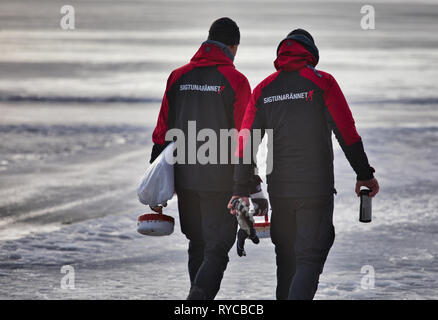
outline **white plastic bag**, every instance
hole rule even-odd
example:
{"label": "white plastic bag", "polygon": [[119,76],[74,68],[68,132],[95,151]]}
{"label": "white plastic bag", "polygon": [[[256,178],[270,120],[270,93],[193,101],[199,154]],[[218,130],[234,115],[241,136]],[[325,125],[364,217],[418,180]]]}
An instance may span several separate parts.
{"label": "white plastic bag", "polygon": [[172,164],[168,163],[167,159],[173,159],[174,144],[172,141],[159,156],[154,161],[145,172],[140,185],[137,189],[138,198],[140,202],[146,205],[155,206],[163,204],[172,198],[174,193],[174,169]]}

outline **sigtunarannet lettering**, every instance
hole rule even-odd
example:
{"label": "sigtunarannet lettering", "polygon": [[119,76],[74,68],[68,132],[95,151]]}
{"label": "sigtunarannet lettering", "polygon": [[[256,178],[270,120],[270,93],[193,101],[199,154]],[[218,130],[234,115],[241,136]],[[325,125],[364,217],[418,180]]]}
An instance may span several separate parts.
{"label": "sigtunarannet lettering", "polygon": [[197,91],[216,92],[220,92],[221,88],[221,86],[215,85],[209,85],[205,84],[201,85],[197,84],[183,84],[181,85],[180,86],[180,91]]}
{"label": "sigtunarannet lettering", "polygon": [[303,99],[307,99],[308,95],[308,92],[301,92],[299,93],[290,93],[279,95],[272,96],[266,97],[264,99],[264,104],[280,101],[287,100]]}

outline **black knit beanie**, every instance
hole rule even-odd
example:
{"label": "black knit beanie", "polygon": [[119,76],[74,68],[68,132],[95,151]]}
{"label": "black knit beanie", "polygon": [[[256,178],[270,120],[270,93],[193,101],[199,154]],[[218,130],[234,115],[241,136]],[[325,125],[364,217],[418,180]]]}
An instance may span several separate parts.
{"label": "black knit beanie", "polygon": [[209,33],[208,40],[218,41],[226,45],[238,45],[240,42],[240,33],[239,28],[235,22],[229,18],[225,17],[214,21],[210,28]]}
{"label": "black knit beanie", "polygon": [[287,35],[287,37],[294,35],[300,34],[305,36],[310,39],[313,44],[314,44],[314,40],[310,33],[307,31],[303,29],[296,29],[294,30]]}

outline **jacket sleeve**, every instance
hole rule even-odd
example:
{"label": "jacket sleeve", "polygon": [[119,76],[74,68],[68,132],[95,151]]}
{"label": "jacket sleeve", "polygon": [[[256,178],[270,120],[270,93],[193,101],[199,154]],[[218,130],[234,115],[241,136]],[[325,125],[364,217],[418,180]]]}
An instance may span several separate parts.
{"label": "jacket sleeve", "polygon": [[165,142],[165,138],[168,128],[172,126],[169,122],[169,103],[168,96],[170,87],[173,80],[173,72],[167,80],[167,84],[165,92],[163,97],[161,106],[156,126],[153,132],[152,139],[153,143],[154,143],[151,154],[150,163],[152,163],[160,154],[170,142],[166,141]]}
{"label": "jacket sleeve", "polygon": [[245,77],[241,82],[238,88],[236,93],[236,97],[234,105],[234,115],[235,129],[240,130],[245,113],[249,101],[251,96],[251,90],[250,85],[247,79]]}
{"label": "jacket sleeve", "polygon": [[[245,112],[239,136],[238,144],[236,152],[240,162],[235,166],[234,175],[234,181],[233,194],[240,196],[248,196],[255,191],[261,181],[260,177],[254,174],[254,170],[256,165],[253,158],[257,153],[260,141],[254,141],[254,130],[258,129],[262,131],[261,138],[263,138],[264,134],[265,123],[263,115],[263,110],[257,107],[258,94],[258,89],[257,87],[251,97]],[[245,163],[244,160],[248,158],[244,155],[249,153],[250,159],[251,159],[250,163]]]}
{"label": "jacket sleeve", "polygon": [[355,122],[347,102],[338,84],[332,76],[328,87],[324,93],[324,99],[327,109],[328,121],[345,155],[351,166],[357,175],[357,180],[368,180],[374,177],[373,174],[375,171],[369,164],[367,156],[364,150],[362,140],[356,130]]}

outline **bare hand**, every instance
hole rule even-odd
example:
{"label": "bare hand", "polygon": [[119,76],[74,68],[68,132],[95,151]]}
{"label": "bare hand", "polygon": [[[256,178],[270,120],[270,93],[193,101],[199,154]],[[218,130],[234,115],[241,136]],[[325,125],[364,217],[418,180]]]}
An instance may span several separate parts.
{"label": "bare hand", "polygon": [[249,207],[249,197],[233,196],[232,197],[229,202],[227,206],[228,209],[230,209],[230,213],[234,215],[236,214],[236,210],[233,209],[233,207],[232,203],[234,199],[236,199],[241,198]]}
{"label": "bare hand", "polygon": [[363,181],[359,180],[356,183],[355,191],[358,197],[359,195],[360,197],[360,187],[363,186],[364,186],[370,189],[371,191],[369,194],[370,197],[374,197],[379,191],[379,185],[377,179],[373,178],[372,179]]}

